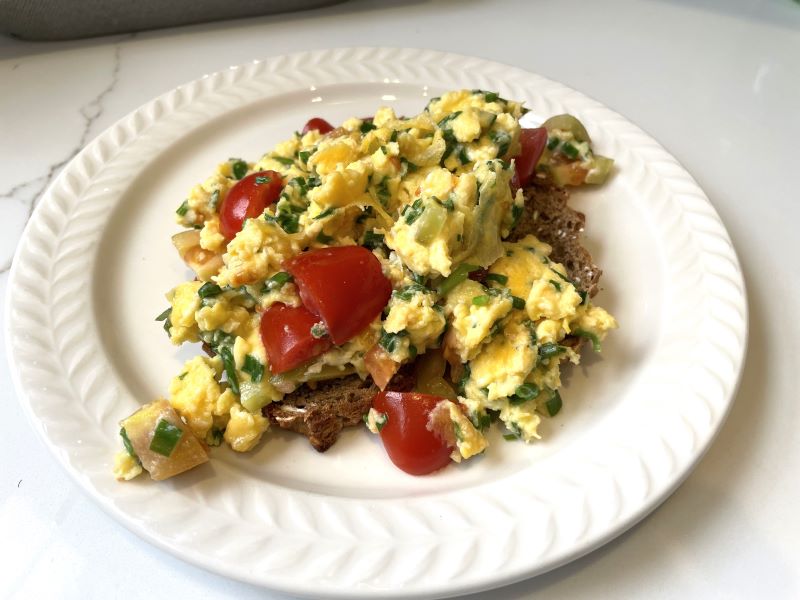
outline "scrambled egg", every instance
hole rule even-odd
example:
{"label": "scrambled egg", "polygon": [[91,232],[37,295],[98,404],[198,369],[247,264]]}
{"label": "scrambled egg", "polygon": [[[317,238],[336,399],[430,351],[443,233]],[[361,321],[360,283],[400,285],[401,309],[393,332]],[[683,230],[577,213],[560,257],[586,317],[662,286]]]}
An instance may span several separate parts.
{"label": "scrambled egg", "polygon": [[[612,316],[592,303],[571,282],[564,267],[549,259],[551,248],[531,235],[515,243],[504,242],[522,211],[524,196],[511,185],[515,170],[513,157],[519,155],[521,104],[481,90],[461,90],[434,98],[420,114],[401,118],[389,107],[379,108],[372,119],[350,119],[326,135],[314,129],[281,142],[254,163],[234,158],[220,164],[209,178],[193,187],[177,211],[177,221],[188,229],[179,250],[201,279],[179,284],[167,295],[170,305],[161,318],[172,343],[202,342],[215,356],[191,358],[170,384],[169,402],[197,437],[212,446],[224,441],[237,451],[248,451],[257,444],[270,425],[260,410],[303,384],[355,373],[365,379],[370,371],[365,357],[378,346],[396,363],[408,362],[434,348],[442,348],[458,391],[458,402],[443,401],[438,417],[453,437],[454,460],[481,454],[487,445],[481,430],[498,417],[514,435],[528,442],[536,438],[541,415],[554,414],[560,406],[560,362],[580,359],[567,338],[585,337],[597,345],[616,324]],[[374,252],[394,290],[382,316],[356,337],[287,373],[273,375],[259,331],[261,314],[275,302],[297,307],[303,302],[283,263],[310,248],[363,244]],[[283,182],[280,198],[256,217],[246,219],[240,231],[228,242],[222,234],[220,208],[238,180],[265,169],[278,172]],[[114,471],[121,480],[136,476],[138,463],[120,455]],[[465,269],[486,269],[482,281],[467,279]],[[376,414],[366,421],[377,431]],[[186,256],[203,257],[197,266]]]}

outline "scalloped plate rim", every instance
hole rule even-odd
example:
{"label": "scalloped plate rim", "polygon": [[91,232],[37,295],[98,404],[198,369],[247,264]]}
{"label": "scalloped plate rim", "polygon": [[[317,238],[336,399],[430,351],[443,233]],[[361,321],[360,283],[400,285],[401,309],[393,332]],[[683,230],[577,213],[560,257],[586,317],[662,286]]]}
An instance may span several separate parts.
{"label": "scalloped plate rim", "polygon": [[[462,586],[451,582],[415,589],[410,592],[370,587],[328,589],[324,586],[292,583],[267,582],[263,576],[232,571],[224,565],[218,564],[202,553],[188,552],[185,548],[164,539],[135,519],[86,481],[82,473],[74,469],[67,459],[66,451],[56,446],[49,438],[44,424],[36,415],[16,361],[15,328],[11,323],[12,310],[16,294],[13,288],[17,280],[22,248],[30,237],[32,228],[52,200],[51,192],[62,184],[75,165],[94,148],[98,141],[126,122],[182,88],[195,85],[207,77],[222,78],[228,73],[260,63],[300,56],[325,57],[332,53],[363,50],[384,51],[388,48],[337,48],[269,57],[264,60],[232,67],[179,86],[146,103],[124,116],[89,143],[63,169],[43,194],[25,227],[13,259],[8,280],[8,292],[4,309],[4,331],[10,371],[15,390],[26,415],[37,434],[74,481],[106,512],[135,534],[162,549],[192,564],[219,574],[280,591],[307,596],[348,597],[397,597],[448,596],[468,592],[474,592],[512,583],[540,574],[584,556],[618,536],[648,515],[676,490],[692,471],[716,438],[729,413],[741,380],[742,368],[748,340],[747,298],[741,267],[728,237],[729,260],[736,265],[740,295],[738,307],[744,320],[738,333],[741,343],[738,355],[733,357],[735,371],[723,410],[692,457],[670,481],[663,482],[658,492],[625,519],[576,546],[553,555],[533,566],[526,566],[485,577],[481,583],[470,583]],[[511,69],[533,76],[542,82],[555,84],[604,108],[601,104],[567,87],[517,67],[468,56],[422,49],[395,48],[391,50],[423,55],[428,59],[438,56],[458,60],[476,61],[482,64]],[[702,191],[685,169],[650,136],[642,132],[668,157],[684,171],[685,179]],[[703,195],[726,236],[724,226],[705,195]]]}

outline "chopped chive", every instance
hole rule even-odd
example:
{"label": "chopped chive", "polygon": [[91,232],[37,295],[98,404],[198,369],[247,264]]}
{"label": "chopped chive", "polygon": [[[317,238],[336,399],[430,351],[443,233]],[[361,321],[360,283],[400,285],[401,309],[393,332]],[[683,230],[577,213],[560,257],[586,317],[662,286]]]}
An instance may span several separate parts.
{"label": "chopped chive", "polygon": [[511,142],[511,136],[506,131],[500,130],[493,130],[489,132],[489,137],[492,142],[497,145],[497,149],[496,158],[502,158],[508,152]]}
{"label": "chopped chive", "polygon": [[292,158],[283,157],[279,156],[271,156],[272,159],[286,166],[292,166],[294,163],[294,159]]}
{"label": "chopped chive", "polygon": [[582,337],[587,338],[591,341],[594,352],[601,353],[601,344],[597,335],[592,332],[580,329],[576,329],[571,334]]}
{"label": "chopped chive", "polygon": [[548,150],[552,151],[557,147],[559,143],[559,139],[554,136],[550,136],[552,137],[549,137],[547,142],[547,146],[546,146]]}
{"label": "chopped chive", "polygon": [[220,190],[216,189],[211,194],[209,202],[209,206],[212,211],[216,211],[219,203],[220,195]]}
{"label": "chopped chive", "polygon": [[279,272],[274,275],[265,281],[262,293],[267,293],[278,289],[288,282],[294,281],[292,275],[287,272]]}
{"label": "chopped chive", "polygon": [[223,291],[218,285],[211,282],[206,282],[199,288],[197,293],[199,297],[204,299],[215,296],[219,294]]}
{"label": "chopped chive", "polygon": [[390,142],[397,142],[398,132],[397,130],[393,130],[390,137]]}
{"label": "chopped chive", "polygon": [[562,406],[562,400],[558,391],[556,390],[552,390],[551,398],[544,404],[546,408],[549,416],[553,417],[561,410]]}
{"label": "chopped chive", "polygon": [[139,458],[135,451],[124,427],[122,427],[119,432],[119,434],[122,438],[123,444],[128,454],[138,462],[140,462]]}
{"label": "chopped chive", "polygon": [[494,273],[490,273],[485,277],[485,281],[493,281],[498,283],[503,286],[507,284],[508,280],[508,276],[502,274]]}
{"label": "chopped chive", "polygon": [[516,435],[512,434],[503,434],[503,439],[507,441],[515,441],[519,439]]}
{"label": "chopped chive", "polygon": [[230,347],[226,345],[219,346],[218,351],[222,358],[224,368],[231,391],[239,397],[240,393],[234,358]]}
{"label": "chopped chive", "polygon": [[515,296],[511,295],[512,303],[512,307],[519,310],[524,309],[526,304],[525,300],[522,298]]}
{"label": "chopped chive", "polygon": [[378,343],[380,347],[390,354],[394,353],[398,348],[401,338],[408,336],[408,332],[404,330],[396,333],[389,333],[382,329]]}
{"label": "chopped chive", "polygon": [[258,383],[262,381],[264,370],[264,366],[258,359],[248,353],[244,359],[244,363],[242,369],[243,372],[249,374],[253,383]]}
{"label": "chopped chive", "polygon": [[316,241],[323,244],[329,244],[334,241],[334,237],[325,234],[324,231],[320,231],[320,232],[316,238]]}
{"label": "chopped chive", "polygon": [[409,357],[411,360],[415,359],[418,353],[418,349],[414,345],[410,345],[409,348]]}
{"label": "chopped chive", "polygon": [[462,145],[460,148],[458,155],[459,161],[460,161],[462,165],[470,162],[470,160],[468,156],[466,151],[466,147]]}
{"label": "chopped chive", "polygon": [[540,358],[547,359],[558,355],[566,351],[566,348],[557,344],[553,342],[548,342],[541,345],[539,349],[539,354]]}
{"label": "chopped chive", "polygon": [[171,337],[170,329],[172,327],[170,318],[166,318],[168,319],[164,320],[163,328],[169,337]]}
{"label": "chopped chive", "polygon": [[580,304],[580,305],[584,305],[587,303],[588,299],[588,293],[585,291],[582,290],[578,291],[578,293],[581,299]]}
{"label": "chopped chive", "polygon": [[329,207],[324,210],[312,218],[314,220],[319,220],[327,217],[331,215],[336,211],[336,207]]}
{"label": "chopped chive", "polygon": [[153,452],[169,457],[172,453],[183,435],[183,430],[162,418],[157,422],[149,448]]}
{"label": "chopped chive", "polygon": [[561,285],[559,282],[552,279],[550,279],[549,282],[550,283],[553,285],[556,290],[556,291],[560,293],[562,290]]}
{"label": "chopped chive", "polygon": [[414,283],[392,292],[392,297],[407,302],[409,302],[416,293],[430,293],[433,291],[420,284]]}
{"label": "chopped chive", "polygon": [[484,94],[484,98],[487,103],[492,103],[497,101],[500,95],[495,92],[487,92]]}
{"label": "chopped chive", "polygon": [[271,178],[268,176],[257,176],[254,181],[256,185],[262,185],[271,182]]}
{"label": "chopped chive", "polygon": [[462,263],[455,268],[451,273],[439,286],[437,291],[441,295],[445,295],[461,283],[466,280],[469,274],[470,273],[479,269],[481,267],[465,263]]}
{"label": "chopped chive", "polygon": [[170,315],[173,307],[169,307],[160,314],[155,318],[155,321],[162,321],[167,320]]}
{"label": "chopped chive", "polygon": [[573,282],[568,278],[564,275],[555,269],[551,267],[551,271],[564,281],[564,282],[572,284]]}
{"label": "chopped chive", "polygon": [[365,134],[377,128],[371,121],[365,121],[360,125],[359,129],[362,134]]}
{"label": "chopped chive", "polygon": [[309,151],[299,151],[298,153],[298,157],[302,162],[307,163],[312,153]]}
{"label": "chopped chive", "polygon": [[232,165],[232,172],[234,176],[237,180],[241,179],[246,175],[249,168],[246,162],[240,159],[236,159]]}
{"label": "chopped chive", "polygon": [[384,241],[384,235],[373,231],[365,231],[363,243],[362,245],[370,249],[375,249],[383,245]]}
{"label": "chopped chive", "polygon": [[318,322],[311,326],[310,331],[312,337],[316,339],[320,339],[325,337],[329,335],[329,331],[323,322]]}
{"label": "chopped chive", "polygon": [[471,373],[471,368],[469,363],[465,363],[463,368],[463,372],[458,382],[458,391],[459,395],[464,395],[466,386],[469,380]]}
{"label": "chopped chive", "polygon": [[579,151],[577,147],[575,147],[572,143],[568,142],[564,142],[561,147],[561,152],[571,159],[575,159],[579,155]]}
{"label": "chopped chive", "polygon": [[512,206],[512,222],[511,227],[512,229],[518,224],[519,220],[522,215],[524,211],[523,207],[516,204]]}
{"label": "chopped chive", "polygon": [[509,403],[513,405],[521,404],[537,397],[540,392],[539,388],[534,384],[527,384],[527,383],[519,386],[511,397],[509,397]]}
{"label": "chopped chive", "polygon": [[185,216],[189,209],[188,200],[184,200],[181,205],[180,205],[176,211],[176,213],[180,216]]}
{"label": "chopped chive", "polygon": [[488,295],[480,295],[472,298],[472,304],[478,306],[485,306],[489,304],[490,299]]}
{"label": "chopped chive", "polygon": [[421,199],[416,199],[410,207],[405,207],[408,209],[404,211],[405,220],[406,224],[410,225],[414,223],[421,215],[424,211],[425,208],[423,204]]}

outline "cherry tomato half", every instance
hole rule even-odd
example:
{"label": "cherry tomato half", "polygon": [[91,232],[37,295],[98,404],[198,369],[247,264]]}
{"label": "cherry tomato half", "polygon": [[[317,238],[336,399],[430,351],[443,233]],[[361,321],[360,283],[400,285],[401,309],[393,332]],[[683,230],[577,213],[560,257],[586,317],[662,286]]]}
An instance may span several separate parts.
{"label": "cherry tomato half", "polygon": [[258,217],[262,214],[265,208],[273,203],[278,199],[283,186],[281,175],[275,171],[269,170],[251,174],[238,181],[229,191],[223,201],[219,211],[220,215],[220,231],[228,242],[241,230],[245,219]]}
{"label": "cherry tomato half", "polygon": [[261,316],[260,332],[261,338],[269,358],[270,368],[273,374],[284,373],[306,362],[328,350],[332,345],[330,337],[316,338],[311,334],[311,327],[319,322],[319,318],[304,307],[290,307],[281,303],[274,303]]}
{"label": "cherry tomato half", "polygon": [[303,128],[302,133],[304,135],[310,131],[316,130],[322,135],[327,134],[335,128],[329,122],[324,119],[317,117],[310,119]]}
{"label": "cherry tomato half", "polygon": [[283,266],[293,277],[304,306],[324,322],[334,343],[341,345],[365,329],[381,312],[389,300],[392,290],[391,283],[383,274],[380,262],[369,250],[360,246],[343,246],[317,249],[305,252],[287,261]]}
{"label": "cherry tomato half", "polygon": [[547,142],[548,137],[547,130],[543,127],[532,129],[522,129],[520,133],[521,152],[515,159],[517,183],[519,188],[527,185],[533,175],[536,166],[543,152]]}
{"label": "cherry tomato half", "polygon": [[391,460],[398,468],[412,475],[424,475],[440,469],[450,463],[452,448],[438,435],[426,428],[430,412],[444,397],[416,393],[380,392],[374,397],[372,406],[378,411],[387,415],[388,419],[380,431],[382,442]]}

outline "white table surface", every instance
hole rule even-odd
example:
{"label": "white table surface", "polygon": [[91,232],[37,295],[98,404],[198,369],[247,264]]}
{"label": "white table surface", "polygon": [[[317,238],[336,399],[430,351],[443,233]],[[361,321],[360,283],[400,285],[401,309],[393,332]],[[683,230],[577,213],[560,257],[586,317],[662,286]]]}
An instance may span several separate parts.
{"label": "white table surface", "polygon": [[[381,45],[423,47],[474,55],[523,67],[576,88],[620,112],[654,136],[685,165],[708,194],[728,228],[744,268],[750,311],[750,345],[740,388],[731,415],[710,451],[679,490],[642,523],[591,555],[542,576],[480,596],[496,598],[800,598],[800,362],[800,269],[798,265],[800,204],[800,4],[789,0],[612,0],[608,2],[397,0],[382,2],[355,1],[315,11],[74,42],[32,43],[0,37],[0,293],[5,298],[8,266],[32,206],[63,165],[97,134],[140,104],[184,82],[232,65],[287,52],[348,45]],[[28,424],[13,392],[6,359],[0,365],[0,598],[278,598],[282,596],[201,571],[143,542],[96,507],[64,473]]]}

